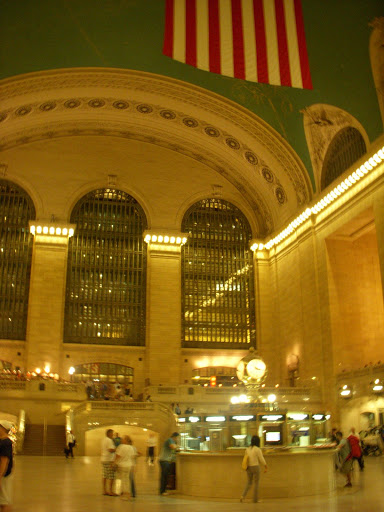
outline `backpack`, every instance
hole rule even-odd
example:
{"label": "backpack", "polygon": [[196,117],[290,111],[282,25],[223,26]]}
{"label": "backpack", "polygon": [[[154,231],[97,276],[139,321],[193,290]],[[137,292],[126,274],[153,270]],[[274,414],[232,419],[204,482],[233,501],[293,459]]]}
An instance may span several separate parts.
{"label": "backpack", "polygon": [[350,447],[351,455],[354,458],[360,458],[362,453],[360,445],[359,440],[356,436],[352,435],[350,435],[347,439],[349,443]]}

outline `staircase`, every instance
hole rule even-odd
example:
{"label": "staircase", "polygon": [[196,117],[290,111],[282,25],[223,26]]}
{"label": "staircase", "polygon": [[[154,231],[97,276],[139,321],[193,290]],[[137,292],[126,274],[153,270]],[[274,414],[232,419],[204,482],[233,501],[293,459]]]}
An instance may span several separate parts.
{"label": "staircase", "polygon": [[24,442],[22,452],[23,455],[43,455],[52,456],[63,455],[63,451],[66,443],[65,432],[65,427],[62,425],[37,425],[27,424],[25,431]]}
{"label": "staircase", "polygon": [[46,442],[46,450],[45,454],[48,456],[59,455],[64,455],[64,449],[66,442],[65,425],[47,425]]}
{"label": "staircase", "polygon": [[35,425],[27,424],[25,428],[24,442],[22,452],[23,455],[43,455],[44,425]]}

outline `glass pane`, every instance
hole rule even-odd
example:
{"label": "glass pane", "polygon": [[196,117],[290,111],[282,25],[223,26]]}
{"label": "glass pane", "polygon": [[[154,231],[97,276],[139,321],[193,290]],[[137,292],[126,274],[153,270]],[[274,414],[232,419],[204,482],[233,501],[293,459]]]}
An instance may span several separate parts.
{"label": "glass pane", "polygon": [[30,275],[32,256],[33,237],[29,231],[29,221],[35,219],[35,210],[32,201],[25,191],[13,184],[4,180],[0,180],[0,308],[0,339],[11,339],[24,340],[26,336],[26,331]]}
{"label": "glass pane", "polygon": [[75,234],[69,241],[66,304],[64,342],[126,345],[145,345],[146,244],[143,239],[143,233],[147,226],[144,212],[135,199],[120,190],[103,189],[91,192],[78,202],[73,211],[70,222],[76,224]]}
{"label": "glass pane", "polygon": [[255,325],[253,270],[253,259],[249,245],[252,235],[248,221],[238,208],[226,201],[217,199],[207,199],[195,204],[187,213],[184,219],[182,229],[189,234],[188,242],[182,248],[182,308],[183,330],[183,347],[236,348],[255,345],[256,340]]}
{"label": "glass pane", "polygon": [[366,146],[363,138],[359,131],[351,126],[340,131],[334,138],[329,146],[327,153],[325,157],[322,175],[322,189],[326,188],[331,183],[355,162],[366,153]]}

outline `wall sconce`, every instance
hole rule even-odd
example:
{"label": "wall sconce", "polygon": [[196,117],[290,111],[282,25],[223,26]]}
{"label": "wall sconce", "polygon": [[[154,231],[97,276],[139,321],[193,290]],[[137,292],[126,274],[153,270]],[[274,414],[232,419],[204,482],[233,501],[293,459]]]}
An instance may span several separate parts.
{"label": "wall sconce", "polygon": [[371,383],[372,387],[372,391],[376,394],[379,394],[383,392],[383,386],[382,381],[379,380],[381,379],[377,379],[373,382],[375,383]]}
{"label": "wall sconce", "polygon": [[341,397],[347,399],[352,397],[352,390],[347,386],[349,385],[344,385],[341,389],[339,393]]}

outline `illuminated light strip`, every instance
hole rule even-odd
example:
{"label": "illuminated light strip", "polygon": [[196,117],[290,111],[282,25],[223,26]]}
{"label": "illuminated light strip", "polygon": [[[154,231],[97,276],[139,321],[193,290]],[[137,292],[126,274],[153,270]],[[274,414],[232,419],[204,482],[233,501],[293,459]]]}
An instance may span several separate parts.
{"label": "illuminated light strip", "polygon": [[74,228],[62,227],[55,225],[40,225],[30,224],[30,233],[35,236],[36,235],[42,235],[40,234],[53,236],[72,237],[74,234]]}
{"label": "illuminated light strip", "polygon": [[268,251],[290,235],[295,230],[312,215],[316,215],[343,194],[358,181],[372,170],[378,165],[384,161],[384,146],[371,157],[363,164],[354,171],[345,179],[310,208],[309,207],[295,219],[282,231],[276,236],[265,244],[257,242],[253,243],[250,248],[253,251],[267,249]]}
{"label": "illuminated light strip", "polygon": [[186,236],[180,237],[182,236],[173,236],[158,234],[151,234],[147,233],[144,237],[144,241],[149,244],[150,243],[164,244],[173,245],[183,245],[187,242],[187,238]]}

